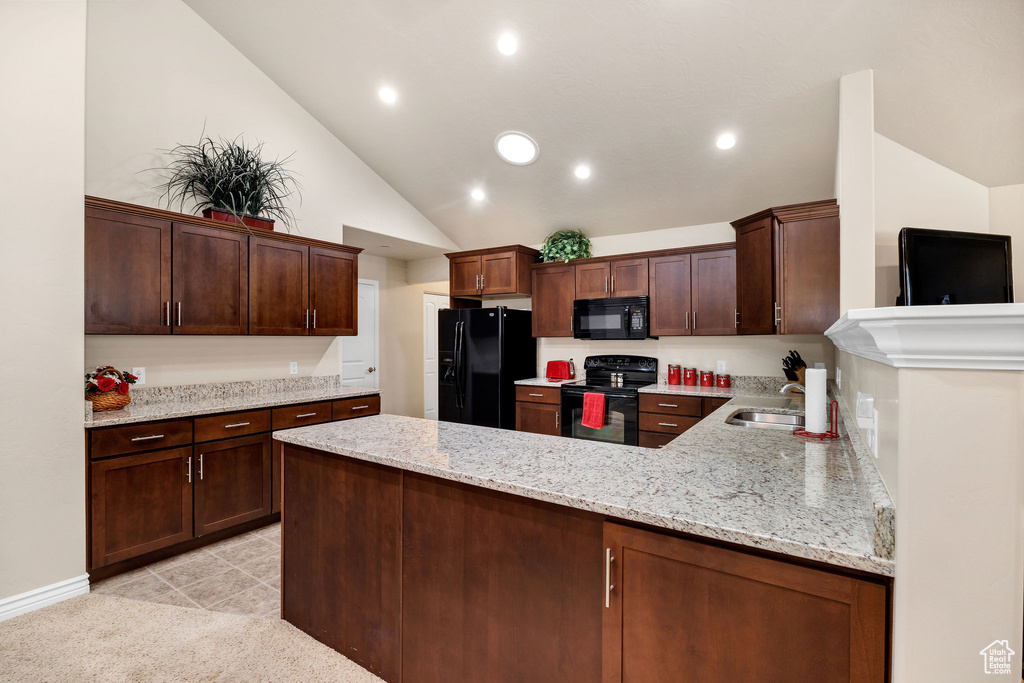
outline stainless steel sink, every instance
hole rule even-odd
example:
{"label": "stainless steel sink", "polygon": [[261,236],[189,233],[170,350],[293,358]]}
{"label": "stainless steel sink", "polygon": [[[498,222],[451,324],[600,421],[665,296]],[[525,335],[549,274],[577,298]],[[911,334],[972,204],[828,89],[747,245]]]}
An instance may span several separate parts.
{"label": "stainless steel sink", "polygon": [[768,413],[749,411],[736,413],[725,422],[732,425],[765,429],[792,431],[799,428],[803,428],[805,424],[804,416],[800,415]]}

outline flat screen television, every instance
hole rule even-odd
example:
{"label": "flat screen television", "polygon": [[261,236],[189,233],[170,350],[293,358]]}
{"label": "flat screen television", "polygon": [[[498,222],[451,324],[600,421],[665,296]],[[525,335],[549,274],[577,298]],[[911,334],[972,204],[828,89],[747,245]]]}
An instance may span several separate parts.
{"label": "flat screen television", "polygon": [[905,227],[899,233],[899,266],[901,291],[896,305],[929,305],[995,303],[1010,303],[1014,301],[1012,282],[1011,245],[1009,236],[980,233],[957,232]]}

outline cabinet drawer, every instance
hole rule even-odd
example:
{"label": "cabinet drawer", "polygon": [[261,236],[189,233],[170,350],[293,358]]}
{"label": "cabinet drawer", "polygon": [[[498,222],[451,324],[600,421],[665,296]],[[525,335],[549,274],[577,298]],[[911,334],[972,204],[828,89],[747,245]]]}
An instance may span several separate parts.
{"label": "cabinet drawer", "polygon": [[371,395],[347,399],[337,400],[333,402],[332,413],[333,420],[341,420],[369,415],[380,414],[380,395]]}
{"label": "cabinet drawer", "polygon": [[702,416],[702,399],[698,397],[687,397],[653,394],[640,394],[639,408],[640,412],[647,412],[698,417]]}
{"label": "cabinet drawer", "polygon": [[194,429],[194,439],[196,443],[271,431],[271,409],[259,410],[195,418]]}
{"label": "cabinet drawer", "polygon": [[157,422],[151,422],[90,430],[91,458],[96,459],[111,456],[191,444],[193,433],[191,418]]}
{"label": "cabinet drawer", "polygon": [[544,403],[560,404],[561,400],[561,395],[560,388],[556,387],[543,387],[516,385],[516,400],[520,401]]}
{"label": "cabinet drawer", "polygon": [[309,404],[282,407],[273,409],[272,420],[272,426],[273,430],[316,424],[333,420],[331,402],[321,402]]}
{"label": "cabinet drawer", "polygon": [[647,448],[660,448],[676,438],[677,434],[657,432],[641,431],[639,434],[639,446]]}
{"label": "cabinet drawer", "polygon": [[645,413],[641,412],[639,416],[639,427],[641,431],[657,432],[677,435],[682,433],[699,422],[699,418],[686,416],[652,413]]}

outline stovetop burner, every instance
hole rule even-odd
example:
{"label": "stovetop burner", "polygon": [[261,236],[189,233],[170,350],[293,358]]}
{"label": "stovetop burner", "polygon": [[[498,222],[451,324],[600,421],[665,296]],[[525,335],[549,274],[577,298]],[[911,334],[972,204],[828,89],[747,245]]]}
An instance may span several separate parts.
{"label": "stovetop burner", "polygon": [[[657,366],[658,362],[656,358],[635,356],[590,356],[585,359],[584,366],[586,373],[586,380],[565,386],[600,391],[608,391],[613,390],[625,393],[636,392],[639,388],[657,383]],[[613,378],[621,376],[621,384]]]}

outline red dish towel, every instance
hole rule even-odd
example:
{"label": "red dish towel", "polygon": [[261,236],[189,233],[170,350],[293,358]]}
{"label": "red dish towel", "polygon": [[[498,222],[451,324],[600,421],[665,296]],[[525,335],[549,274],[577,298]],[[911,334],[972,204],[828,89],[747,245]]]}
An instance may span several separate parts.
{"label": "red dish towel", "polygon": [[583,400],[583,413],[581,423],[582,426],[594,429],[599,429],[603,428],[605,420],[605,394],[597,392],[585,392]]}

